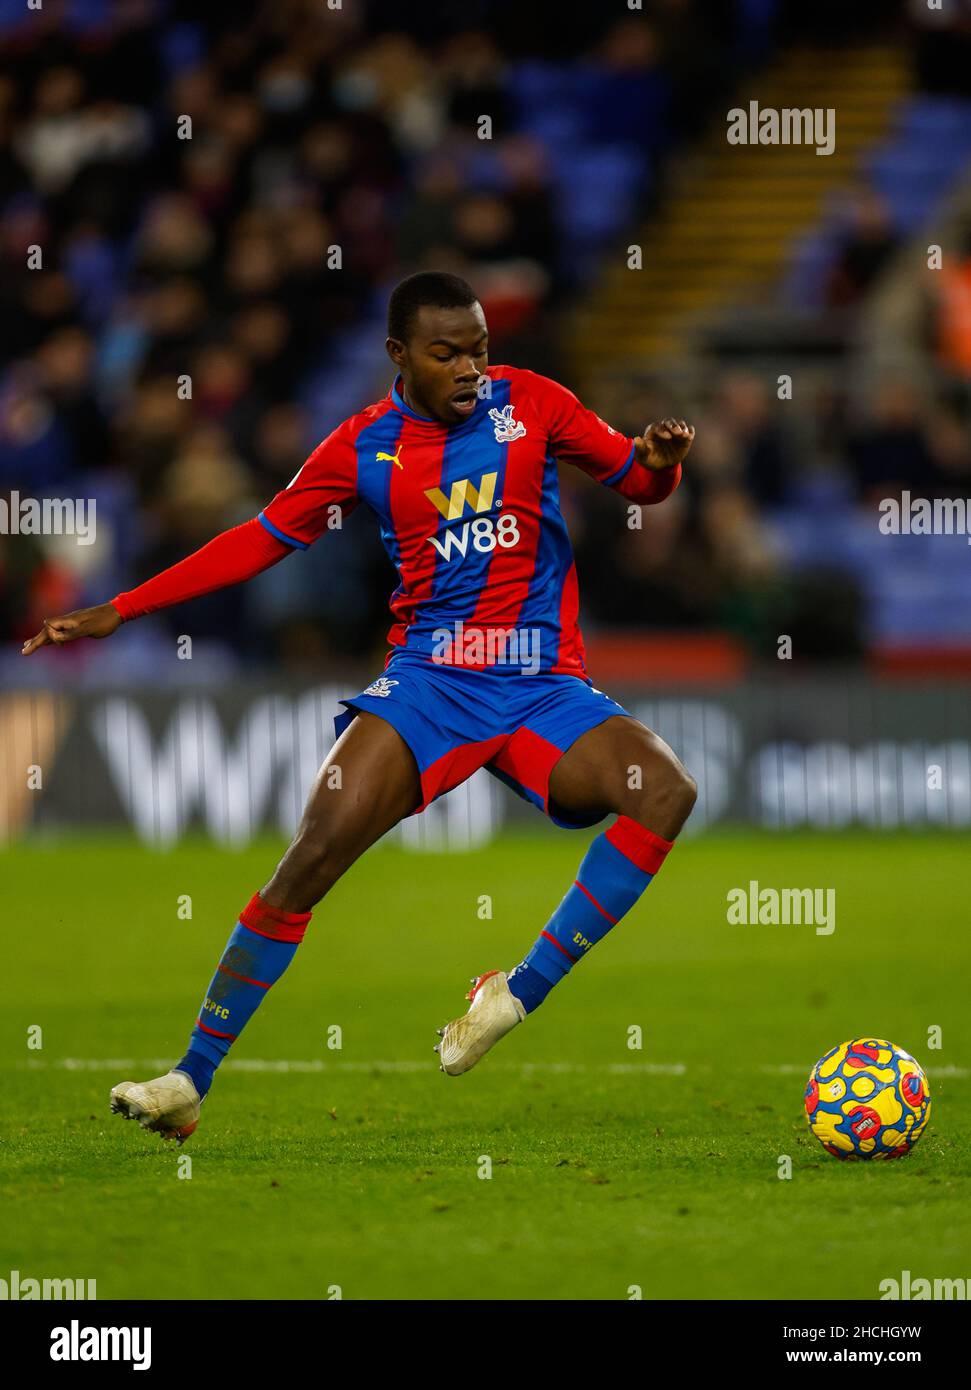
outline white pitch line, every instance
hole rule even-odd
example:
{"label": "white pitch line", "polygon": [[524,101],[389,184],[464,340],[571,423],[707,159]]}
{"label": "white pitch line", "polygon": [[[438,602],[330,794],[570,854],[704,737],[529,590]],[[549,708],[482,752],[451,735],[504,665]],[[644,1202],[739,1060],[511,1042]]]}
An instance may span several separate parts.
{"label": "white pitch line", "polygon": [[[759,1067],[763,1073],[775,1075],[785,1075],[796,1074],[808,1076],[812,1069],[812,1064],[766,1064]],[[963,1079],[971,1075],[971,1069],[950,1065],[937,1067],[928,1067],[924,1068],[925,1073],[932,1078],[939,1078]]]}
{"label": "white pitch line", "polygon": [[[436,1070],[434,1061],[399,1060],[351,1061],[330,1061],[323,1059],[228,1059],[219,1069],[255,1073],[310,1073],[343,1072],[350,1073],[393,1072],[416,1073]],[[687,1069],[684,1063],[618,1063],[601,1066],[562,1062],[543,1063],[525,1062],[520,1064],[510,1063],[494,1063],[489,1069],[529,1073],[563,1074],[607,1072],[614,1074],[641,1074],[671,1076],[683,1076]],[[37,1070],[55,1069],[73,1071],[151,1072],[169,1070],[172,1059],[92,1058],[60,1058],[49,1062],[41,1059],[30,1059],[16,1064],[20,1069]]]}
{"label": "white pitch line", "polygon": [[[435,1062],[406,1059],[365,1061],[312,1059],[231,1059],[222,1064],[221,1070],[255,1073],[307,1074],[338,1073],[418,1073],[435,1070]],[[691,1067],[684,1063],[625,1062],[596,1065],[568,1062],[538,1062],[506,1063],[492,1061],[489,1069],[528,1074],[583,1074],[644,1075],[681,1077],[691,1071],[708,1074],[714,1069],[707,1065]],[[19,1069],[112,1072],[165,1072],[171,1067],[171,1058],[59,1058],[52,1061],[30,1059],[13,1064]],[[763,1064],[759,1070],[768,1075],[796,1075],[808,1077],[812,1064]],[[966,1079],[971,1073],[971,1069],[952,1065],[924,1069],[932,1079]]]}

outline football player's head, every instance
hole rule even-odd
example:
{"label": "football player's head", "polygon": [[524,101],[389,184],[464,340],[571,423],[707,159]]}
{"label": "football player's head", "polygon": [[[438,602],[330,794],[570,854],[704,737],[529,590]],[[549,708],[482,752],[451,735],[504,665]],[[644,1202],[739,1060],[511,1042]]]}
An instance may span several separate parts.
{"label": "football player's head", "polygon": [[418,413],[448,425],[458,424],[470,416],[477,402],[477,385],[488,363],[488,333],[484,313],[469,283],[451,273],[428,271],[411,275],[396,286],[389,299],[387,353],[402,375],[402,389],[407,404]]}

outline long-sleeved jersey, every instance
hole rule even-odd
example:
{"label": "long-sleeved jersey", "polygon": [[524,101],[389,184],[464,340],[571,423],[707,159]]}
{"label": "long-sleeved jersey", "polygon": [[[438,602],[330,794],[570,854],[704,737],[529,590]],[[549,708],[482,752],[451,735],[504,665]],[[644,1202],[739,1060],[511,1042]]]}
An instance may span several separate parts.
{"label": "long-sleeved jersey", "polygon": [[443,635],[461,632],[465,651],[471,635],[484,634],[484,651],[494,650],[491,634],[527,630],[539,671],[585,675],[583,644],[578,624],[578,591],[572,550],[559,502],[557,462],[571,463],[635,503],[663,501],[680,482],[680,465],[660,471],[648,470],[635,457],[633,441],[610,427],[563,386],[527,370],[497,365],[487,369],[474,410],[467,419],[450,427],[417,414],[404,401],[399,377],[386,398],[344,421],[315,449],[288,487],[279,492],[258,516],[264,535],[256,538],[252,521],[221,537],[173,569],[114,601],[125,618],[238,580],[269,566],[293,548],[305,549],[364,502],[378,518],[383,542],[400,578],[390,603],[394,621],[387,638],[392,646],[443,661]]}
{"label": "long-sleeved jersey", "polygon": [[533,629],[539,636],[542,671],[582,673],[584,669],[575,565],[559,501],[557,460],[578,466],[597,480],[643,502],[661,500],[677,485],[681,469],[652,472],[635,462],[633,441],[612,429],[565,388],[531,371],[497,365],[486,370],[487,383],[469,419],[450,427],[417,415],[404,401],[398,381],[385,399],[346,421],[317,448],[288,488],[279,493],[259,516],[265,527],[287,544],[305,547],[324,532],[335,507],[345,510],[363,501],[377,514],[385,547],[398,571],[400,584],[391,598],[390,645],[432,655],[440,645],[442,630]]}

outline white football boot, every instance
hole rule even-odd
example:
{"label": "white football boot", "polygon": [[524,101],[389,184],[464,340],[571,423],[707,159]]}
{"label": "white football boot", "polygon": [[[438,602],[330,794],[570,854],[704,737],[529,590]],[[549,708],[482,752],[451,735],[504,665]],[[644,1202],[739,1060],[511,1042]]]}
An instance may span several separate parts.
{"label": "white football boot", "polygon": [[112,1088],[110,1095],[112,1112],[121,1114],[125,1119],[136,1119],[143,1128],[160,1133],[163,1139],[176,1139],[180,1145],[195,1131],[199,1117],[201,1100],[191,1078],[181,1071],[173,1070],[162,1076],[143,1083],[123,1082]]}
{"label": "white football boot", "polygon": [[468,1071],[503,1037],[526,1018],[526,1011],[521,1002],[509,991],[506,972],[495,970],[486,973],[472,981],[473,987],[466,996],[472,1002],[467,1013],[446,1025],[439,1033],[442,1040],[435,1048],[440,1057],[440,1069],[450,1075],[458,1075]]}

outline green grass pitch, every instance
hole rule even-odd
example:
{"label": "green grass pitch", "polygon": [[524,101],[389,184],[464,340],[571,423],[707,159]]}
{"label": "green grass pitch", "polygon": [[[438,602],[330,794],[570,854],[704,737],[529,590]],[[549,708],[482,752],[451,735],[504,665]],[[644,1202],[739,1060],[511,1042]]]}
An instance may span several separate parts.
{"label": "green grass pitch", "polygon": [[[237,912],[269,875],[282,846],[268,840],[236,853],[193,842],[167,854],[104,838],[12,847],[0,854],[6,938],[0,1064],[0,1276],[96,1278],[98,1298],[343,1298],[627,1299],[635,1285],[645,1298],[876,1298],[886,1277],[971,1277],[971,1046],[967,842],[944,836],[714,834],[682,843],[636,909],[476,1071],[455,1080],[438,1072],[434,1029],[462,1010],[470,975],[519,960],[572,878],[588,836],[540,830],[467,853],[420,855],[382,845],[355,867],[318,910],[306,942],[220,1072],[196,1134],[181,1151],[108,1113],[109,1086],[179,1057],[203,990]],[[807,1132],[801,1098],[809,1066],[835,1043],[871,1032],[913,1051],[929,1072],[934,1110],[919,1147],[899,1163],[839,1163]],[[836,888],[836,933],[826,938],[803,926],[728,926],[725,893],[753,879],[764,885]],[[178,918],[181,894],[192,896],[192,920]],[[28,1029],[40,1025],[43,1049],[28,1049]],[[778,1177],[781,1155],[792,1157],[792,1179]],[[479,916],[480,895],[492,897],[492,919]],[[642,1049],[627,1046],[633,1026],[643,1030]],[[340,1051],[327,1046],[333,1025],[343,1034]],[[927,1048],[931,1028],[941,1029],[941,1050]]]}

